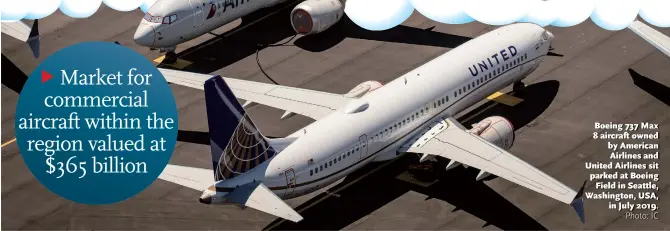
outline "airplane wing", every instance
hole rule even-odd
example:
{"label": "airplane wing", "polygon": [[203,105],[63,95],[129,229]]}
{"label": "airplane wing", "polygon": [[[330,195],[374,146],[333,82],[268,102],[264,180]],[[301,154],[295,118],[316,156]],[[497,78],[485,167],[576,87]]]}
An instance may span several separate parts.
{"label": "airplane wing", "polygon": [[1,22],[1,29],[2,33],[9,35],[23,42],[27,42],[31,49],[35,58],[39,58],[39,47],[40,43],[39,39],[38,20],[34,20],[32,27],[30,27],[21,21],[7,22]]}
{"label": "airplane wing", "polygon": [[404,144],[399,151],[404,152],[425,154],[422,158],[426,160],[428,156],[440,156],[451,160],[447,168],[456,163],[460,163],[480,169],[481,173],[476,177],[479,181],[484,173],[488,172],[565,203],[573,205],[583,223],[583,201],[581,197],[582,191],[577,192],[536,168],[475,134],[471,134],[460,124],[452,118],[448,118],[434,124],[422,134]]}
{"label": "airplane wing", "polygon": [[633,21],[628,27],[629,29],[655,47],[667,56],[670,57],[670,38],[664,34],[657,30],[656,30],[649,26],[637,20]]}
{"label": "airplane wing", "polygon": [[[297,113],[317,120],[345,106],[351,100],[343,95],[284,86],[223,77],[228,85],[229,85],[236,97],[247,101],[244,105],[246,106],[252,103],[257,103],[285,110],[285,116],[289,113]],[[159,68],[161,72],[165,77],[168,82],[193,88],[199,89],[203,89],[205,81],[213,76],[212,75],[193,73],[181,71]]]}

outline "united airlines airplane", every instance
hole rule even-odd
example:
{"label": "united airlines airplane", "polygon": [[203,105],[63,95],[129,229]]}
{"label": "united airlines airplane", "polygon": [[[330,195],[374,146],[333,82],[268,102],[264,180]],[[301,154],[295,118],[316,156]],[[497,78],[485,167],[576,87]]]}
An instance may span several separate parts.
{"label": "united airlines airplane", "polygon": [[[193,39],[258,10],[279,4],[288,0],[158,0],[148,11],[139,25],[134,36],[135,42],[139,45],[166,52],[165,62],[176,62],[176,55],[174,51],[177,45]],[[339,21],[344,13],[344,0],[306,0],[295,7],[291,13],[291,24],[297,33],[305,35],[319,33],[327,29]]]}
{"label": "united airlines airplane", "polygon": [[[211,143],[213,171],[169,164],[159,178],[204,192],[198,201],[207,204],[236,204],[243,207],[251,207],[296,222],[304,218],[282,200],[300,196],[325,187],[372,162],[391,160],[403,153],[419,153],[422,162],[437,157],[450,159],[447,169],[462,165],[481,169],[475,180],[481,180],[490,173],[567,204],[571,204],[584,222],[582,190],[577,192],[508,152],[514,141],[514,129],[507,119],[497,116],[486,118],[469,129],[457,122],[453,116],[510,84],[518,88],[524,87],[522,81],[527,75],[536,69],[548,52],[553,36],[550,32],[535,24],[521,23],[502,27],[473,39],[384,85],[374,81],[365,82],[343,95],[215,76],[161,69],[168,82],[204,90]],[[267,138],[260,133],[245,111],[245,105],[262,104],[285,110],[284,117],[294,113],[314,118],[315,122],[285,138]],[[246,103],[242,106],[236,98],[245,99]]]}
{"label": "united airlines airplane", "polygon": [[7,22],[1,22],[1,29],[2,33],[6,34],[19,40],[27,43],[31,49],[35,58],[38,58],[40,53],[39,54],[40,39],[38,27],[38,20],[34,20],[32,25],[30,27],[21,21]]}

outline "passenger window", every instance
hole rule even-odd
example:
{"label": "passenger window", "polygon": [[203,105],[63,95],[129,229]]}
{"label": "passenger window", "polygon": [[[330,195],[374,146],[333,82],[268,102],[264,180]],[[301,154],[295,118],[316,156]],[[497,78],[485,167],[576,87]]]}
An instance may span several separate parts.
{"label": "passenger window", "polygon": [[446,96],[446,102],[450,101],[449,100],[448,96]]}
{"label": "passenger window", "polygon": [[314,175],[313,174],[313,170],[310,170],[310,176]]}
{"label": "passenger window", "polygon": [[436,103],[434,103],[434,108],[436,108],[438,104]]}
{"label": "passenger window", "polygon": [[457,97],[457,92],[454,92],[454,97]]}
{"label": "passenger window", "polygon": [[319,169],[320,168],[315,168],[314,171],[316,173],[318,173]]}
{"label": "passenger window", "polygon": [[524,54],[524,58],[527,59],[527,54]]}
{"label": "passenger window", "polygon": [[346,157],[346,155],[344,153],[342,156],[342,159],[345,159]]}
{"label": "passenger window", "polygon": [[461,89],[459,89],[458,94],[459,94],[463,93],[461,91]]}
{"label": "passenger window", "polygon": [[437,104],[439,107],[441,105],[441,101],[438,101]]}
{"label": "passenger window", "polygon": [[334,158],[333,161],[334,164],[338,163],[337,162],[337,158]]}
{"label": "passenger window", "polygon": [[394,128],[397,129],[397,125],[394,125]]}
{"label": "passenger window", "polygon": [[358,151],[359,151],[359,147],[357,145],[355,150]]}
{"label": "passenger window", "polygon": [[329,166],[332,166],[333,162],[331,161],[333,160],[329,161]]}
{"label": "passenger window", "polygon": [[321,165],[320,168],[321,171],[323,171],[323,167],[325,166]]}
{"label": "passenger window", "polygon": [[350,150],[347,154],[347,156],[350,156],[351,152]]}

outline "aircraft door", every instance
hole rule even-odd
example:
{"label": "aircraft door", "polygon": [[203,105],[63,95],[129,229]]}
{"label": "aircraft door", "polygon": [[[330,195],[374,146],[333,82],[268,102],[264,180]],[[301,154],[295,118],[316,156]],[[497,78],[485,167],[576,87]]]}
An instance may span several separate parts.
{"label": "aircraft door", "polygon": [[359,139],[360,144],[359,145],[360,154],[360,158],[363,159],[368,156],[368,148],[367,135],[363,134],[365,135],[360,136]]}
{"label": "aircraft door", "polygon": [[206,5],[206,3],[202,0],[189,0],[189,1],[194,12],[193,13],[194,23],[194,27],[198,27],[203,25],[204,23],[204,17],[205,17],[204,13],[204,9]]}
{"label": "aircraft door", "polygon": [[287,183],[287,187],[284,196],[287,197],[293,194],[296,186],[296,177],[293,168],[289,168],[289,169],[285,171],[285,175]]}

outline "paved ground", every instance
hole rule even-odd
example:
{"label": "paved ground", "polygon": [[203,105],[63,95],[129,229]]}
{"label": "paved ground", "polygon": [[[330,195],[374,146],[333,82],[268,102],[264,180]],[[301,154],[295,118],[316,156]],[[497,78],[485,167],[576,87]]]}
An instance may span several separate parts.
{"label": "paved ground", "polygon": [[[3,57],[2,118],[2,224],[5,229],[319,229],[517,229],[670,229],[670,214],[661,209],[660,220],[650,221],[627,220],[618,212],[607,210],[605,201],[586,201],[586,225],[579,222],[571,207],[500,179],[494,179],[483,183],[474,181],[477,170],[460,168],[447,172],[438,172],[439,181],[427,188],[396,179],[415,158],[407,155],[393,162],[377,164],[349,177],[326,193],[317,193],[290,201],[306,219],[298,224],[278,221],[274,217],[249,209],[243,210],[230,206],[205,206],[196,201],[199,193],[159,180],[139,195],[122,203],[103,206],[90,206],[71,203],[46,190],[28,171],[13,141],[13,125],[17,94],[9,88],[20,89],[22,72],[31,73],[40,60],[33,60],[27,46],[3,34]],[[670,60],[629,31],[604,31],[588,20],[578,26],[567,28],[549,28],[557,36],[553,46],[563,57],[549,57],[526,81],[529,87],[515,94],[527,100],[514,108],[484,102],[460,119],[468,125],[490,115],[504,115],[517,127],[516,140],[511,152],[575,189],[588,177],[583,162],[608,159],[605,143],[591,139],[594,122],[652,122],[661,124],[661,143],[668,142],[670,131],[670,79]],[[459,44],[493,28],[483,24],[442,25],[415,14],[402,26],[383,32],[367,32],[345,20],[324,34],[291,40],[285,45],[260,50],[259,61],[268,75],[281,84],[343,94],[359,83],[368,80],[389,81]],[[257,81],[270,82],[259,69],[256,59],[257,44],[271,44],[292,38],[287,14],[291,7],[234,33],[203,36],[179,48],[183,58],[195,63],[185,70]],[[40,21],[43,57],[74,43],[93,40],[118,41],[152,59],[159,55],[134,45],[132,35],[142,16],[140,11],[124,13],[105,8],[104,4],[92,18],[76,20],[58,13]],[[199,144],[207,140],[203,92],[173,85],[173,90],[180,112],[180,140],[187,141],[178,143],[171,162],[199,167],[209,167],[209,146]],[[285,136],[312,121],[299,115],[280,122],[281,110],[258,105],[249,112],[266,136]],[[669,207],[668,178],[662,178],[659,207]],[[661,153],[667,153],[670,147],[662,145]],[[19,69],[7,68],[11,60]],[[594,189],[593,183],[587,183],[587,191]],[[233,23],[247,25],[250,20]],[[662,177],[668,175],[668,170],[663,170]],[[230,28],[215,31],[220,34]]]}

